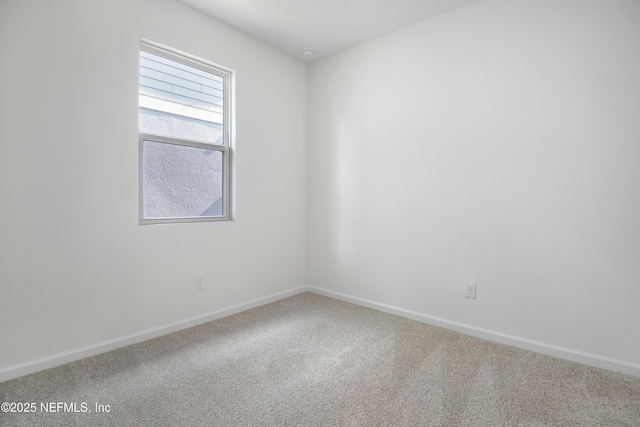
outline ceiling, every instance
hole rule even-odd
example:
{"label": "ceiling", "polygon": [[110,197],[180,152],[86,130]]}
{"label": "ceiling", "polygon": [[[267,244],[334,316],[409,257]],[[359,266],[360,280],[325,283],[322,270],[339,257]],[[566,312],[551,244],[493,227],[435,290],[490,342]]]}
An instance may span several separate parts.
{"label": "ceiling", "polygon": [[[179,0],[179,1],[306,62],[312,62],[372,39],[426,19],[474,2],[479,0]],[[307,57],[301,53],[304,48],[313,49],[314,54]]]}

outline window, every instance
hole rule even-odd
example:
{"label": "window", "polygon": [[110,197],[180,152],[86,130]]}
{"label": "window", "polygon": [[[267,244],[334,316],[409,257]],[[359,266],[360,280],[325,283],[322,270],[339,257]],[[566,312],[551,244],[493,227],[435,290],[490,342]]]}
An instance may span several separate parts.
{"label": "window", "polygon": [[230,140],[230,88],[231,72],[208,62],[144,40],[140,50],[139,93],[139,179],[140,195],[139,218],[140,224],[226,220],[231,219],[230,204],[230,168],[232,155]]}

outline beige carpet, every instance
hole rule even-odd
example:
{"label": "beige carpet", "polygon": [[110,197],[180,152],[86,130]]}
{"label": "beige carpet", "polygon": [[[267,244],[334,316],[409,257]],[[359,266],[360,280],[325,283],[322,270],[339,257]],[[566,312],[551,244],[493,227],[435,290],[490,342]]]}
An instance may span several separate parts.
{"label": "beige carpet", "polygon": [[[190,329],[60,367],[0,384],[0,402],[36,402],[38,412],[26,414],[0,413],[1,426],[423,426],[640,426],[640,379],[493,343],[306,292],[300,295]],[[76,403],[76,410],[91,410],[84,413],[42,412],[41,403]],[[110,412],[95,413],[95,404],[108,405]]]}

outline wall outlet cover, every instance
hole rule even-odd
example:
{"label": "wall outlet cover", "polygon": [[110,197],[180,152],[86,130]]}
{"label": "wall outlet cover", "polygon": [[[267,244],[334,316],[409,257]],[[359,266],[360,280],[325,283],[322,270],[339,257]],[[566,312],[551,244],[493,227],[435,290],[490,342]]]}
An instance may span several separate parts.
{"label": "wall outlet cover", "polygon": [[196,275],[195,278],[195,290],[201,290],[205,288],[204,283],[204,279],[203,275]]}
{"label": "wall outlet cover", "polygon": [[476,297],[476,283],[471,282],[467,282],[466,284],[465,282],[465,297],[475,299]]}

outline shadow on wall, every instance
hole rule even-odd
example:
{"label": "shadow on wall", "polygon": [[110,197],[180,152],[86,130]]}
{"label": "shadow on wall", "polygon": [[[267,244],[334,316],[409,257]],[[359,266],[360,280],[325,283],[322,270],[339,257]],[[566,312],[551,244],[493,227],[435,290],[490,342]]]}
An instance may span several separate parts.
{"label": "shadow on wall", "polygon": [[205,211],[200,214],[200,216],[222,216],[223,214],[223,200],[224,199],[220,198],[217,200],[208,207]]}

